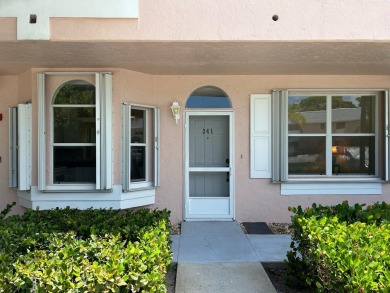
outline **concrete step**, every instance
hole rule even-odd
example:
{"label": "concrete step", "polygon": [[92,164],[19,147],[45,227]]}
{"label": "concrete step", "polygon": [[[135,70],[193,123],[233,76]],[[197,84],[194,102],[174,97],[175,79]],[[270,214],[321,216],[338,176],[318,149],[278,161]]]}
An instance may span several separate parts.
{"label": "concrete step", "polygon": [[291,235],[245,235],[237,222],[182,222],[182,235],[175,235],[171,237],[173,244],[171,248],[174,254],[174,262],[178,262],[176,282],[176,293],[201,293],[205,292],[220,293],[240,292],[251,293],[263,293],[276,292],[263,267],[261,262],[270,263],[283,262],[290,247]]}
{"label": "concrete step", "polygon": [[261,263],[249,262],[251,263],[228,263],[225,262],[221,263],[179,263],[177,271],[176,284],[175,292],[178,293],[235,293],[239,292],[252,293],[272,293],[276,291],[268,277]]}

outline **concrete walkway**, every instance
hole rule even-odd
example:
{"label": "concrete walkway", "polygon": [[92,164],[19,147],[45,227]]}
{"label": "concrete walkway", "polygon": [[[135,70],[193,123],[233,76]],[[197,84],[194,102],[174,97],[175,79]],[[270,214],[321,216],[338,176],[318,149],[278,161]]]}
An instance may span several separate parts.
{"label": "concrete walkway", "polygon": [[286,253],[290,248],[291,239],[290,235],[252,235],[244,234],[237,222],[183,222],[181,226],[181,235],[172,235],[172,249],[174,256],[174,262],[178,262],[176,284],[176,293],[199,293],[216,292],[227,293],[232,292],[263,293],[276,292],[263,267],[261,262],[282,262],[286,257]]}

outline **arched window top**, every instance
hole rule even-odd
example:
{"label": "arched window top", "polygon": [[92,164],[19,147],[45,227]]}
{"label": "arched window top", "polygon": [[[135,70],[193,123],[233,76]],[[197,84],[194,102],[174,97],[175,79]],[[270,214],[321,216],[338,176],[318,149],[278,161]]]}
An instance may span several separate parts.
{"label": "arched window top", "polygon": [[83,105],[95,105],[95,86],[83,80],[71,80],[61,85],[57,90],[54,96],[53,100],[53,104],[58,105],[67,105],[72,104],[72,105],[76,104]]}
{"label": "arched window top", "polygon": [[231,108],[232,106],[230,99],[226,93],[221,89],[217,87],[213,86],[204,86],[197,89],[191,93],[187,100],[185,108]]}

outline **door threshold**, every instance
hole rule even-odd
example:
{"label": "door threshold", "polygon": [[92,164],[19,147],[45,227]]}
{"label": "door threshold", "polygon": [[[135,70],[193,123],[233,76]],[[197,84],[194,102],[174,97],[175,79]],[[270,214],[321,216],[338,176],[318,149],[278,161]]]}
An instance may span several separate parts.
{"label": "door threshold", "polygon": [[188,219],[184,219],[184,221],[189,221],[187,222],[194,221],[223,221],[227,222],[230,221],[235,221],[234,219],[230,218],[186,218]]}

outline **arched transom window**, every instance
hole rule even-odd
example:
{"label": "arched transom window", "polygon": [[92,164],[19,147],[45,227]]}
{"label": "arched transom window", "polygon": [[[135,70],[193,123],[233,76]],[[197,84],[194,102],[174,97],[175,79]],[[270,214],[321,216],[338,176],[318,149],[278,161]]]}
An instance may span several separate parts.
{"label": "arched transom window", "polygon": [[187,100],[186,104],[186,108],[231,108],[232,106],[230,99],[226,93],[221,89],[217,87],[213,86],[204,86],[197,89],[191,93]]}

